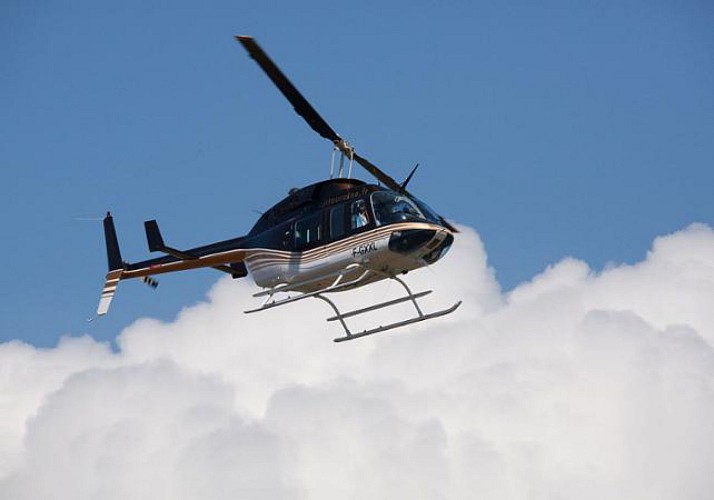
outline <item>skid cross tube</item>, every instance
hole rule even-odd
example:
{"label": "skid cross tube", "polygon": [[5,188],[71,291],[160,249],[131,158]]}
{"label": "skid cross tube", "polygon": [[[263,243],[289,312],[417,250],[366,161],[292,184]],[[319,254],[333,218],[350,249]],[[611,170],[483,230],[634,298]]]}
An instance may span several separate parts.
{"label": "skid cross tube", "polygon": [[[368,307],[347,312],[348,313],[340,313],[338,308],[333,301],[317,292],[314,296],[328,303],[335,312],[336,315],[327,319],[327,321],[332,321],[339,320],[345,332],[345,336],[332,339],[336,342],[341,342],[355,339],[401,327],[411,324],[435,318],[449,314],[453,312],[461,305],[461,301],[459,301],[449,308],[441,310],[428,314],[424,314],[419,306],[417,299],[425,296],[431,293],[431,290],[414,293],[402,279],[392,275],[387,277],[400,283],[407,293],[406,296],[376,304]],[[415,317],[367,330],[357,333],[352,333],[346,323],[345,318],[351,317],[398,304],[407,301],[411,301],[415,308],[417,314]]]}
{"label": "skid cross tube", "polygon": [[[449,314],[453,312],[461,305],[462,301],[458,301],[449,308],[432,313],[397,322],[369,330],[354,334],[349,333],[343,337],[335,338],[333,342],[341,342],[355,339],[405,326],[415,323],[435,318]],[[348,331],[345,326],[346,333]]]}
{"label": "skid cross tube", "polygon": [[413,295],[413,299],[409,296],[399,298],[364,308],[340,314],[339,316],[334,316],[326,319],[328,322],[336,320],[340,318],[346,318],[358,315],[367,312],[387,307],[410,300],[417,299],[432,293],[431,289],[426,291],[420,292]]}

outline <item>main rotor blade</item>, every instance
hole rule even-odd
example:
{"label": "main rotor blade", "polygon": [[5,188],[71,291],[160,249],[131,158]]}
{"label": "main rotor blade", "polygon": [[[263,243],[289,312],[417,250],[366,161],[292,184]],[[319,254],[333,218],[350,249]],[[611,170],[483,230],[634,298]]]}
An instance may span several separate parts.
{"label": "main rotor blade", "polygon": [[[395,191],[411,196],[407,189],[365,158],[356,154],[353,148],[334,131],[261,48],[252,36],[236,35],[236,40],[242,44],[249,54],[258,64],[276,86],[292,105],[297,113],[307,122],[309,126],[321,136],[331,141],[343,154],[357,162],[385,186]],[[456,229],[440,216],[444,225],[456,233]]]}
{"label": "main rotor blade", "polygon": [[267,55],[253,38],[249,36],[239,35],[235,37],[244,47],[293,106],[296,112],[303,117],[310,127],[323,137],[332,141],[338,149],[348,157],[352,157],[384,185],[399,192],[404,191],[400,184],[369,161],[355,153],[352,147],[343,140],[327,123]]}
{"label": "main rotor blade", "polygon": [[389,188],[398,192],[406,192],[397,181],[385,173],[365,158],[353,152],[353,158],[358,163],[382,183]]}
{"label": "main rotor blade", "polygon": [[342,142],[341,138],[319,114],[268,56],[257,43],[254,38],[247,36],[239,35],[234,38],[239,41],[277,87],[293,106],[295,111],[308,123],[313,130],[323,137],[335,143]]}

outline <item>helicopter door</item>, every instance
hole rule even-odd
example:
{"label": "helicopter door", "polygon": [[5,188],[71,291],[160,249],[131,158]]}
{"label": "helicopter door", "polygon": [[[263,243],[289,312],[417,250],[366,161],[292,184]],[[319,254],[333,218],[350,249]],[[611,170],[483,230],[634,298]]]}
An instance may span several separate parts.
{"label": "helicopter door", "polygon": [[345,204],[339,204],[329,209],[329,223],[330,239],[334,240],[338,239],[345,234]]}
{"label": "helicopter door", "polygon": [[294,236],[295,250],[301,250],[315,245],[321,238],[321,213],[316,213],[296,221],[294,227]]}

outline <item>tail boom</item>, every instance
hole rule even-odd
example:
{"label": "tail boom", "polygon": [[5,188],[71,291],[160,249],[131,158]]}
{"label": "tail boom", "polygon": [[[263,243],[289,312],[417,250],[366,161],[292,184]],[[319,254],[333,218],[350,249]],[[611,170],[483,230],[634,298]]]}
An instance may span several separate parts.
{"label": "tail boom", "polygon": [[165,252],[168,256],[135,263],[129,263],[122,260],[112,216],[108,211],[104,221],[104,227],[109,271],[106,277],[97,311],[97,316],[102,316],[107,313],[119,282],[126,279],[143,278],[150,284],[149,276],[207,267],[213,268],[231,274],[235,279],[247,275],[243,262],[246,256],[246,249],[229,248],[221,251],[218,245],[227,243],[232,244],[238,243],[241,239],[236,239],[192,250],[186,252],[174,249],[165,245],[159,231],[155,221],[147,221],[147,234],[150,250]]}
{"label": "tail boom", "polygon": [[181,259],[175,261],[144,265],[141,263],[132,264],[128,265],[126,269],[122,271],[121,279],[139,278],[154,275],[187,270],[207,267],[212,268],[223,266],[238,262],[242,262],[246,256],[246,249],[234,249],[218,253],[197,257]]}

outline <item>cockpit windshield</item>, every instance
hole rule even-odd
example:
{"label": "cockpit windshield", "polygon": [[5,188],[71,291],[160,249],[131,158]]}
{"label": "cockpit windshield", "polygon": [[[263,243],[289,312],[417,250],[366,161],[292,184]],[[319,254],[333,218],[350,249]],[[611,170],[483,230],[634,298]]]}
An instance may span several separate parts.
{"label": "cockpit windshield", "polygon": [[378,191],[371,194],[371,200],[376,222],[381,225],[394,222],[414,220],[431,220],[438,223],[437,216],[429,209],[425,206],[426,210],[420,209],[420,205],[408,197],[393,191]]}
{"label": "cockpit windshield", "polygon": [[422,201],[415,198],[414,201],[417,205],[423,214],[425,218],[432,222],[439,223],[437,224],[442,224],[443,222],[440,216],[430,208],[427,204]]}

